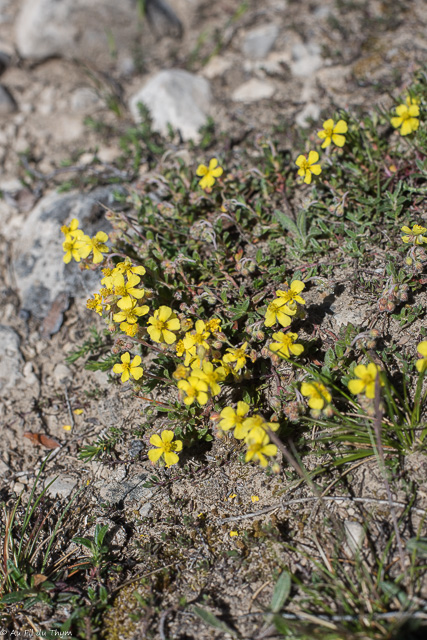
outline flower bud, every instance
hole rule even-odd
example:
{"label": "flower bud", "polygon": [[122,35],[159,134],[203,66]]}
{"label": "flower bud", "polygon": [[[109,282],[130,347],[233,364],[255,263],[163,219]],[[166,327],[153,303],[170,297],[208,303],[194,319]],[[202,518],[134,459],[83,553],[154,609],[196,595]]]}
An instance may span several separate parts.
{"label": "flower bud", "polygon": [[264,341],[265,339],[265,333],[261,330],[260,330],[256,332],[255,336],[256,340],[260,341]]}
{"label": "flower bud", "polygon": [[396,306],[395,303],[390,300],[389,300],[386,305],[386,311],[390,313],[394,311]]}

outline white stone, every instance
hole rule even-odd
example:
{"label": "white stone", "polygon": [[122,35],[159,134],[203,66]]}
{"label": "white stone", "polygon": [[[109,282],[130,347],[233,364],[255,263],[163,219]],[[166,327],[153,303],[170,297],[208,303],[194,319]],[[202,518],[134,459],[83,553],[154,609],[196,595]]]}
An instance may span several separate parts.
{"label": "white stone", "polygon": [[356,521],[345,520],[344,525],[347,543],[349,548],[354,555],[358,553],[362,546],[363,542],[365,538],[365,531],[363,526]]}
{"label": "white stone", "polygon": [[192,139],[196,142],[199,138],[199,129],[206,123],[211,107],[211,93],[210,86],[207,80],[183,70],[173,69],[159,72],[146,83],[144,87],[135,93],[129,101],[130,110],[136,122],[140,121],[138,103],[142,103],[149,109],[153,122],[153,128],[163,134],[168,134],[168,123],[175,129],[179,130],[184,140]]}
{"label": "white stone", "polygon": [[221,75],[233,66],[233,61],[227,58],[218,56],[214,56],[203,69],[202,72],[206,78],[211,79]]}
{"label": "white stone", "polygon": [[16,384],[17,380],[21,378],[21,372],[24,362],[19,349],[20,345],[20,339],[17,333],[10,327],[4,325],[0,325],[0,391],[4,391],[12,387]]}
{"label": "white stone", "polygon": [[61,386],[68,380],[72,377],[72,372],[64,363],[60,363],[55,366],[53,373],[53,378],[57,386]]}
{"label": "white stone", "polygon": [[264,58],[270,51],[274,45],[279,33],[279,29],[276,24],[266,24],[251,30],[245,36],[242,46],[242,52],[247,56],[253,59],[257,59]]}
{"label": "white stone", "polygon": [[253,102],[272,97],[275,92],[275,87],[271,83],[254,78],[239,86],[232,94],[232,100],[238,102]]}
{"label": "white stone", "polygon": [[296,118],[297,125],[306,128],[310,126],[310,120],[317,120],[320,115],[320,108],[318,104],[314,103],[307,103],[299,112]]}
{"label": "white stone", "polygon": [[293,46],[292,51],[292,57],[293,59],[290,65],[293,75],[299,77],[308,77],[312,75],[322,66],[323,62],[321,55],[320,56],[321,51],[320,47],[315,43],[306,43],[308,44],[298,43]]}
{"label": "white stone", "polygon": [[[68,498],[77,484],[77,480],[75,478],[68,476],[59,476],[52,484],[46,492],[52,497]],[[53,478],[51,477],[47,479],[47,485]]]}
{"label": "white stone", "polygon": [[137,3],[133,0],[24,0],[15,23],[15,36],[17,48],[22,57],[40,60],[52,56],[89,60],[92,64],[98,59],[111,60],[111,42],[114,42],[114,48],[121,53],[125,51],[132,52],[135,46],[140,45],[141,35],[141,25],[139,20]]}
{"label": "white stone", "polygon": [[72,95],[70,104],[73,111],[78,112],[83,112],[87,110],[92,108],[100,103],[100,99],[98,95],[95,90],[90,87],[80,87],[74,91]]}

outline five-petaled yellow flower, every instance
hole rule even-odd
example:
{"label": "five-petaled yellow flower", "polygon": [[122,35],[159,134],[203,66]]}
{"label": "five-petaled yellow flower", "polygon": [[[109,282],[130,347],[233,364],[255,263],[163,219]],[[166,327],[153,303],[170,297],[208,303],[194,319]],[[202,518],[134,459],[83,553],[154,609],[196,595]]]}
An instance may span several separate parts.
{"label": "five-petaled yellow flower", "polygon": [[113,320],[117,323],[121,323],[120,328],[125,332],[128,324],[133,324],[137,323],[139,317],[146,315],[149,311],[149,307],[146,305],[139,307],[136,305],[138,304],[137,300],[132,300],[131,305],[129,308],[122,309],[117,313],[113,315]]}
{"label": "five-petaled yellow flower", "polygon": [[165,342],[167,344],[173,344],[176,340],[176,335],[172,332],[180,330],[180,321],[170,307],[162,305],[147,321],[152,325],[146,328],[152,340],[159,343]]}
{"label": "five-petaled yellow flower", "polygon": [[412,99],[408,98],[405,104],[398,105],[395,109],[397,116],[391,118],[391,123],[394,128],[400,128],[400,134],[404,136],[408,135],[417,130],[419,126],[419,122],[418,118],[419,114],[419,105],[414,103]]}
{"label": "five-petaled yellow flower", "polygon": [[259,460],[261,466],[266,467],[268,463],[266,456],[271,457],[275,456],[277,453],[277,446],[269,443],[269,438],[263,429],[258,427],[251,431],[246,440],[248,448],[245,458],[245,462],[251,461],[252,459]]}
{"label": "five-petaled yellow flower", "polygon": [[298,338],[298,334],[290,332],[287,333],[279,332],[273,334],[273,339],[277,341],[270,344],[269,347],[271,351],[284,358],[289,358],[291,354],[298,356],[304,351],[304,347],[300,344],[296,344],[295,342]]}
{"label": "five-petaled yellow flower", "polygon": [[291,316],[295,315],[296,309],[289,308],[286,304],[286,300],[283,298],[276,298],[269,304],[266,312],[264,325],[268,327],[272,326],[278,321],[283,327],[288,327],[291,323]]}
{"label": "five-petaled yellow flower", "polygon": [[324,405],[330,403],[332,399],[331,395],[327,389],[322,383],[318,382],[303,382],[301,386],[301,394],[309,398],[308,404],[310,408],[317,410],[323,409]]}
{"label": "five-petaled yellow flower", "polygon": [[70,236],[72,235],[67,235],[63,244],[63,249],[65,253],[63,260],[65,264],[68,264],[72,258],[78,262],[80,261],[81,257],[80,249],[82,245],[80,240],[76,237]]}
{"label": "five-petaled yellow flower", "polygon": [[78,237],[82,237],[84,234],[82,230],[78,228],[79,224],[79,223],[78,219],[74,218],[73,218],[68,226],[64,225],[61,228],[61,232],[66,236],[70,235],[71,236],[75,238]]}
{"label": "five-petaled yellow flower", "polygon": [[347,133],[348,129],[347,123],[342,119],[338,121],[335,126],[333,119],[329,119],[323,122],[323,130],[318,132],[318,137],[324,140],[322,148],[328,147],[332,142],[339,147],[343,147],[345,143],[345,136],[341,134]]}
{"label": "five-petaled yellow flower", "polygon": [[205,405],[208,400],[208,385],[206,381],[195,376],[190,375],[187,379],[183,379],[179,380],[177,385],[179,389],[185,393],[184,404],[191,405],[196,399],[200,405]]}
{"label": "five-petaled yellow flower", "polygon": [[400,229],[407,234],[401,237],[401,238],[404,243],[411,243],[419,245],[423,244],[425,241],[427,244],[427,237],[422,236],[427,230],[427,228],[423,227],[420,225],[413,225],[412,230],[408,226],[404,226]]}
{"label": "five-petaled yellow flower", "polygon": [[317,175],[321,174],[321,166],[318,164],[316,164],[319,159],[319,154],[315,151],[310,151],[307,158],[303,155],[299,155],[295,163],[299,168],[298,173],[299,176],[304,177],[304,181],[306,184],[310,184],[312,180],[312,174]]}
{"label": "five-petaled yellow flower", "polygon": [[104,259],[103,253],[109,252],[109,248],[104,244],[108,241],[108,236],[104,231],[99,231],[96,235],[91,238],[85,234],[80,238],[81,242],[81,246],[79,250],[80,254],[82,258],[87,258],[93,251],[93,263],[97,264],[103,261]]}
{"label": "five-petaled yellow flower", "polygon": [[285,290],[277,290],[276,295],[281,298],[287,303],[293,303],[297,302],[300,304],[305,304],[305,300],[299,295],[305,287],[305,285],[302,281],[298,280],[294,280],[291,284],[289,288]]}
{"label": "five-petaled yellow flower", "polygon": [[218,161],[216,158],[212,158],[209,163],[208,167],[202,164],[199,165],[196,172],[198,176],[202,176],[202,179],[198,182],[202,189],[210,189],[214,184],[216,178],[220,177],[223,173],[223,169],[218,165]]}
{"label": "five-petaled yellow flower", "polygon": [[137,354],[133,359],[131,363],[130,358],[130,353],[126,351],[121,357],[122,364],[115,364],[113,368],[113,373],[121,374],[121,380],[123,383],[128,381],[130,376],[136,380],[139,380],[143,374],[143,368],[139,366],[141,363],[141,357]]}
{"label": "five-petaled yellow flower", "polygon": [[247,341],[239,348],[227,348],[227,352],[223,358],[223,362],[227,364],[235,362],[233,369],[236,373],[240,370],[245,366],[248,355],[246,352],[248,345]]}
{"label": "five-petaled yellow flower", "polygon": [[[354,372],[357,378],[348,382],[348,387],[351,393],[355,394],[359,394],[365,391],[366,398],[373,399],[375,396],[375,387],[376,379],[381,370],[379,366],[373,363],[369,363],[367,366],[363,365],[359,365],[355,367]],[[380,385],[384,387],[384,382],[380,379]]]}
{"label": "five-petaled yellow flower", "polygon": [[423,357],[416,362],[416,367],[420,374],[421,373],[425,373],[427,370],[427,341],[423,341],[418,344],[417,349],[418,353]]}
{"label": "five-petaled yellow flower", "polygon": [[179,457],[176,452],[180,452],[183,448],[183,444],[181,440],[177,440],[173,441],[174,437],[174,432],[170,430],[163,430],[161,436],[154,434],[150,439],[150,444],[154,445],[157,448],[148,450],[148,457],[153,464],[159,460],[163,455],[167,467],[174,465],[179,461]]}
{"label": "five-petaled yellow flower", "polygon": [[[250,408],[248,404],[240,400],[237,404],[237,408],[236,410],[229,406],[224,408],[221,412],[220,415],[222,419],[219,423],[219,426],[222,430],[227,431],[232,428],[236,427],[236,431],[242,424],[244,419],[248,412]],[[246,429],[242,437],[248,433]]]}

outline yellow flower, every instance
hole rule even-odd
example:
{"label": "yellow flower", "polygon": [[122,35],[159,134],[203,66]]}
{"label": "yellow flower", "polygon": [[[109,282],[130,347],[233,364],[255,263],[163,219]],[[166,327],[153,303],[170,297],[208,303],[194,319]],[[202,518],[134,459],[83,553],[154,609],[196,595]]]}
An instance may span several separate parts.
{"label": "yellow flower", "polygon": [[391,118],[391,123],[394,128],[400,128],[400,134],[403,136],[410,134],[418,129],[419,125],[419,121],[417,117],[419,116],[419,106],[410,100],[409,104],[407,99],[407,104],[400,104],[395,109],[397,116]]}
{"label": "yellow flower", "polygon": [[284,358],[289,358],[291,353],[297,356],[301,354],[304,350],[304,347],[300,344],[293,344],[298,338],[298,334],[290,332],[287,333],[279,332],[273,334],[273,339],[277,341],[270,344],[269,346],[270,350],[276,353],[280,356]]}
{"label": "yellow flower", "polygon": [[227,348],[228,353],[225,354],[223,358],[223,362],[227,364],[235,362],[233,370],[237,372],[245,366],[248,355],[246,351],[248,344],[246,341],[240,348]]}
{"label": "yellow flower", "polygon": [[179,364],[176,369],[174,373],[172,374],[173,376],[176,380],[185,379],[187,378],[190,372],[190,369],[184,365],[183,364]]}
{"label": "yellow flower", "polygon": [[145,305],[141,307],[137,307],[137,300],[132,300],[131,307],[125,309],[121,309],[121,311],[113,315],[113,320],[117,323],[121,323],[120,328],[125,332],[128,324],[135,324],[140,316],[146,315],[149,311],[149,307]]}
{"label": "yellow flower", "polygon": [[162,305],[147,321],[152,325],[146,328],[152,340],[159,343],[165,342],[167,344],[173,344],[176,340],[176,335],[172,332],[180,330],[180,321],[170,307]]}
{"label": "yellow flower", "polygon": [[219,394],[221,389],[218,382],[224,380],[226,376],[226,370],[222,367],[218,367],[215,371],[212,362],[203,362],[201,367],[196,368],[193,363],[192,370],[192,376],[200,379],[206,382],[210,388],[212,393],[214,396]]}
{"label": "yellow flower", "polygon": [[[351,393],[355,394],[359,394],[364,391],[367,398],[373,399],[375,396],[375,382],[378,374],[381,370],[379,366],[373,363],[369,363],[367,366],[363,365],[359,365],[355,367],[354,372],[357,378],[349,381],[348,383],[348,387]],[[380,379],[380,385],[384,387],[384,382]]]}
{"label": "yellow flower", "polygon": [[284,299],[285,303],[293,303],[297,302],[301,304],[305,304],[305,300],[299,295],[306,285],[301,281],[295,279],[291,284],[290,288],[286,290],[277,290],[276,295],[281,298]]}
{"label": "yellow flower", "polygon": [[63,243],[63,249],[65,253],[63,260],[66,265],[71,261],[72,257],[76,262],[80,262],[81,256],[80,249],[81,245],[81,241],[77,237],[73,237],[70,235],[68,235]]}
{"label": "yellow flower", "polygon": [[194,354],[196,351],[197,346],[202,346],[208,351],[210,347],[207,341],[206,341],[210,334],[210,332],[206,330],[206,326],[203,320],[197,320],[195,326],[195,332],[191,333],[187,332],[183,340],[183,344],[186,351],[190,351],[194,346]]}
{"label": "yellow flower", "polygon": [[179,380],[177,385],[179,389],[183,391],[186,395],[184,399],[184,404],[191,405],[196,399],[200,405],[205,405],[208,400],[208,385],[206,381],[192,375],[191,375],[185,380]]}
{"label": "yellow flower", "polygon": [[71,236],[75,238],[81,237],[84,235],[82,230],[78,229],[79,223],[79,221],[75,218],[73,218],[68,226],[65,225],[61,227],[61,232],[66,236],[70,235]]}
{"label": "yellow flower", "polygon": [[124,275],[128,276],[131,274],[142,276],[146,273],[146,269],[142,266],[134,266],[130,259],[127,259],[123,262],[117,263],[114,269],[114,273],[121,273]]}
{"label": "yellow flower", "polygon": [[335,126],[333,119],[329,119],[323,122],[323,130],[318,132],[318,137],[324,140],[322,148],[328,147],[332,142],[339,147],[343,147],[345,143],[345,136],[341,134],[347,133],[348,129],[347,123],[342,119],[338,121]]}
{"label": "yellow flower", "polygon": [[242,425],[244,418],[248,412],[250,408],[248,404],[240,400],[237,404],[237,409],[235,410],[231,407],[226,407],[221,411],[220,415],[222,419],[219,423],[219,426],[222,430],[227,431],[235,427],[238,427]]}
{"label": "yellow flower", "polygon": [[285,299],[281,298],[275,298],[268,306],[267,311],[265,317],[265,326],[269,327],[278,322],[284,327],[288,327],[291,323],[291,319],[289,316],[295,315],[297,309],[292,309],[286,305]]}
{"label": "yellow flower", "polygon": [[423,233],[427,232],[427,228],[423,227],[420,225],[413,225],[412,230],[407,226],[403,226],[400,231],[404,231],[406,235],[402,236],[401,238],[404,243],[411,243],[419,245],[423,244],[425,241],[427,244],[427,237],[423,237]]}
{"label": "yellow flower", "polygon": [[136,287],[140,282],[139,276],[132,274],[128,277],[126,283],[123,274],[119,274],[115,277],[114,284],[114,294],[122,298],[117,302],[117,306],[122,310],[131,308],[134,301],[132,298],[141,299],[144,295],[144,289],[137,289]]}
{"label": "yellow flower", "polygon": [[135,337],[137,334],[139,330],[139,325],[137,324],[131,324],[124,322],[123,321],[120,325],[121,330],[128,336],[131,337]]}
{"label": "yellow flower", "polygon": [[418,353],[424,357],[416,361],[416,367],[419,372],[420,373],[424,373],[427,369],[427,341],[423,341],[418,344],[417,349]]}
{"label": "yellow flower", "polygon": [[103,253],[107,253],[110,249],[104,244],[108,240],[108,236],[104,231],[99,231],[94,237],[90,238],[89,236],[85,235],[81,237],[81,247],[79,250],[81,258],[87,258],[89,254],[93,252],[93,263],[97,264],[103,261],[104,259]]}
{"label": "yellow flower", "polygon": [[199,183],[202,189],[209,189],[213,186],[215,182],[215,178],[219,177],[223,174],[223,170],[220,166],[219,168],[217,159],[212,158],[209,163],[209,167],[202,164],[199,165],[196,172],[198,176],[203,176]]}
{"label": "yellow flower", "polygon": [[89,309],[93,309],[98,315],[102,316],[103,305],[102,304],[102,296],[99,294],[93,294],[93,299],[88,299],[86,303],[86,307]]}
{"label": "yellow flower", "polygon": [[250,435],[253,432],[259,434],[260,429],[266,433],[268,429],[275,431],[279,428],[279,423],[267,422],[265,420],[260,414],[255,414],[255,415],[245,419],[240,425],[237,425],[233,435],[237,439],[245,439],[248,437],[254,437]]}
{"label": "yellow flower", "polygon": [[259,460],[261,466],[266,468],[268,461],[265,456],[272,457],[277,454],[277,446],[269,443],[269,437],[262,428],[258,428],[251,431],[250,437],[247,439],[248,449],[245,458],[245,462],[251,461],[252,459]]}
{"label": "yellow flower", "polygon": [[217,318],[213,318],[207,322],[206,325],[206,329],[212,333],[216,333],[221,331],[221,320]]}
{"label": "yellow flower", "polygon": [[312,180],[312,174],[317,175],[321,174],[321,166],[318,164],[316,164],[319,159],[319,154],[315,151],[310,151],[308,155],[308,159],[303,155],[299,155],[295,163],[299,167],[298,174],[300,176],[304,176],[304,181],[306,184],[310,184]]}
{"label": "yellow flower", "polygon": [[319,410],[322,409],[325,403],[330,403],[332,399],[331,395],[327,389],[322,383],[316,382],[306,383],[308,382],[303,382],[301,386],[301,392],[303,396],[308,396],[309,398],[308,404],[310,408]]}
{"label": "yellow flower", "polygon": [[148,450],[148,457],[153,464],[159,460],[163,455],[167,467],[174,465],[179,461],[179,457],[176,452],[180,452],[183,448],[183,444],[181,440],[173,441],[174,437],[174,432],[170,430],[163,430],[161,436],[154,434],[150,439],[150,444],[154,445],[157,448]]}
{"label": "yellow flower", "polygon": [[121,357],[122,364],[115,364],[113,368],[113,373],[121,374],[121,380],[123,383],[129,380],[129,376],[139,381],[143,374],[143,368],[139,366],[141,363],[141,357],[137,355],[134,358],[132,362],[130,362],[130,353],[126,351]]}
{"label": "yellow flower", "polygon": [[259,497],[256,495],[251,495],[251,501],[254,503],[259,501]]}

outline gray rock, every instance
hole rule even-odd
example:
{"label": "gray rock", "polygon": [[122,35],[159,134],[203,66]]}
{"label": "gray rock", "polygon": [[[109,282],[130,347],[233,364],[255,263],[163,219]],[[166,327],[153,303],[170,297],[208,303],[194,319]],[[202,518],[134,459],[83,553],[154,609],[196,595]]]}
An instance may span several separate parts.
{"label": "gray rock", "polygon": [[111,482],[100,489],[100,496],[102,500],[108,502],[113,505],[117,505],[119,503],[126,505],[131,502],[142,501],[148,500],[153,495],[153,490],[143,486],[148,479],[148,474],[142,474],[144,473],[133,476],[127,480],[118,482],[116,481]]}
{"label": "gray rock", "polygon": [[[100,57],[111,59],[111,42],[112,40],[117,51],[131,51],[139,43],[141,36],[141,22],[135,0],[79,0],[24,0],[15,25],[16,44],[21,56],[38,60],[53,56],[57,56],[95,61]],[[147,11],[154,22],[157,16],[163,17],[160,28],[164,33],[171,25],[175,27],[181,24],[165,0],[147,0]]]}
{"label": "gray rock", "polygon": [[0,325],[0,391],[4,391],[9,388],[13,387],[22,376],[21,371],[24,361],[19,349],[20,345],[20,339],[17,333],[11,328],[4,325]]}
{"label": "gray rock", "polygon": [[311,126],[311,120],[317,120],[320,115],[320,108],[318,104],[310,102],[311,103],[306,104],[298,114],[296,118],[296,124],[304,128]]}
{"label": "gray rock", "polygon": [[67,380],[71,378],[72,374],[71,370],[63,363],[58,363],[53,372],[53,378],[57,386],[61,386]]}
{"label": "gray rock", "polygon": [[66,195],[53,192],[44,197],[30,213],[20,238],[13,245],[13,267],[15,272],[23,310],[28,311],[39,319],[43,319],[48,312],[53,301],[61,291],[73,296],[89,296],[99,288],[100,272],[87,270],[82,272],[73,259],[67,266],[63,261],[64,253],[62,247],[64,237],[60,230],[61,225],[68,223],[74,217],[80,221],[80,227],[89,235],[93,235],[100,230],[109,231],[110,227],[105,218],[103,204],[110,208],[114,207],[113,187],[100,187],[89,193],[70,192]]}
{"label": "gray rock", "polygon": [[17,105],[11,93],[2,85],[0,85],[0,116],[4,116],[14,112],[17,110]]}
{"label": "gray rock", "polygon": [[142,103],[149,109],[153,122],[153,128],[163,134],[168,134],[168,124],[179,131],[185,140],[192,139],[196,142],[199,138],[199,129],[206,123],[211,107],[211,92],[209,82],[205,79],[183,70],[173,69],[161,71],[147,82],[145,86],[131,97],[129,104],[132,115],[137,122],[141,119],[137,103]]}
{"label": "gray rock", "polygon": [[[77,480],[75,478],[68,476],[59,476],[51,485],[46,492],[52,497],[57,497],[65,499],[70,496],[77,484]],[[51,477],[47,479],[47,485],[53,479]]]}
{"label": "gray rock", "polygon": [[359,523],[355,521],[346,520],[344,523],[344,527],[348,546],[352,554],[355,555],[359,552],[362,546],[366,534],[363,526]]}
{"label": "gray rock", "polygon": [[320,47],[315,43],[308,43],[306,44],[301,43],[294,45],[292,51],[292,56],[293,60],[290,65],[293,75],[299,77],[308,77],[312,75],[322,66],[323,62],[321,55],[320,56],[321,51]]}
{"label": "gray rock", "polygon": [[270,51],[274,45],[279,33],[279,28],[274,24],[266,24],[249,31],[246,35],[242,45],[242,50],[245,55],[253,59],[257,59],[264,58]]}
{"label": "gray rock", "polygon": [[252,79],[239,86],[232,94],[232,100],[238,102],[254,102],[272,97],[275,92],[275,86],[269,82],[264,81],[254,78]]}

